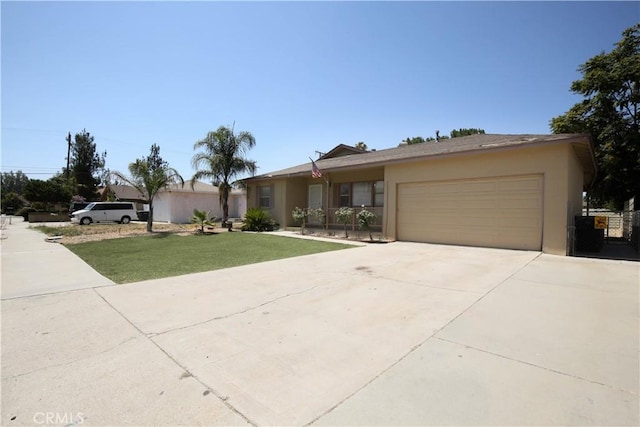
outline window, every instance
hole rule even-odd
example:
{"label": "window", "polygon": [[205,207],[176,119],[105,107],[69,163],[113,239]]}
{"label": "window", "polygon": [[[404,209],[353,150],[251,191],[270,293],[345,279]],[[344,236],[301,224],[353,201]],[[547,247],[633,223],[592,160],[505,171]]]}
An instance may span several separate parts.
{"label": "window", "polygon": [[373,182],[339,183],[339,191],[337,195],[337,201],[338,207],[347,207],[351,206],[355,207],[366,206],[374,206],[379,207],[384,206],[384,179]]}
{"label": "window", "polygon": [[384,204],[384,181],[377,181],[374,185],[375,192],[374,195],[374,206],[383,206]]}
{"label": "window", "polygon": [[259,186],[258,189],[259,207],[264,208],[272,208],[272,186]]}
{"label": "window", "polygon": [[349,207],[350,203],[351,185],[347,183],[341,183],[339,189],[339,199],[338,203],[339,207]]}
{"label": "window", "polygon": [[353,206],[360,206],[364,205],[367,206],[372,206],[372,182],[359,182],[353,184]]}

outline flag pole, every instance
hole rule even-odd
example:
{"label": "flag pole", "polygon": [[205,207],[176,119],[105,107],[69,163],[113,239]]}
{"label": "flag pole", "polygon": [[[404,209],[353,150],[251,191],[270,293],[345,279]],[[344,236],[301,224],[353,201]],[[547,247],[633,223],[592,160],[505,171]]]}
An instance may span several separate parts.
{"label": "flag pole", "polygon": [[309,158],[312,163],[312,177],[316,172],[322,177],[326,184],[326,206],[325,225],[325,229],[328,230],[329,222],[329,199],[330,183],[329,181],[315,163],[315,162],[310,156]]}

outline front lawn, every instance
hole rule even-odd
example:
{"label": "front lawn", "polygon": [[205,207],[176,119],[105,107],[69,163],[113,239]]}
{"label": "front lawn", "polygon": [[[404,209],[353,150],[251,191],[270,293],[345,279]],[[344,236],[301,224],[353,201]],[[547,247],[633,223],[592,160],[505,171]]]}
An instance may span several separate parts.
{"label": "front lawn", "polygon": [[68,245],[66,246],[101,274],[117,283],[126,283],[213,270],[297,256],[349,248],[354,246],[338,243],[324,242],[253,233],[226,232],[213,235],[199,235],[182,236],[166,234],[104,240]]}

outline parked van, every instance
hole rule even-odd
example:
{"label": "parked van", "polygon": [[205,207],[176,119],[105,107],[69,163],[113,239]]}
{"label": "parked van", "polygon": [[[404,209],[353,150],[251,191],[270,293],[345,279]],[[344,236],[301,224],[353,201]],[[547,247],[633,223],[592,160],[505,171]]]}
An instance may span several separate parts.
{"label": "parked van", "polygon": [[69,208],[68,215],[71,219],[73,212],[81,210],[86,208],[90,203],[91,202],[71,202]]}
{"label": "parked van", "polygon": [[92,223],[115,222],[124,224],[128,224],[132,220],[138,219],[134,205],[130,202],[95,202],[90,204],[83,209],[72,213],[71,220],[74,223],[78,223],[82,225],[87,225]]}

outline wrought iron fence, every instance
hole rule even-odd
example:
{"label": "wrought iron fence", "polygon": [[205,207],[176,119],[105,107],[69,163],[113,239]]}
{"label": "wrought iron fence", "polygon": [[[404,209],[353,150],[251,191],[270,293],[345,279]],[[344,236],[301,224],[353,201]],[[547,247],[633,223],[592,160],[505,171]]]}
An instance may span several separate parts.
{"label": "wrought iron fence", "polygon": [[607,217],[607,222],[605,230],[605,238],[621,239],[630,240],[631,238],[634,216],[638,222],[638,211],[632,211],[614,212],[603,209],[590,209],[589,212],[583,211],[583,216],[596,217]]}

